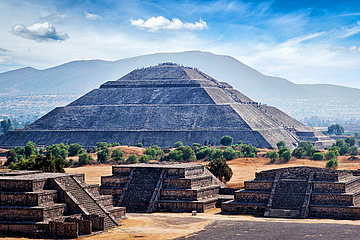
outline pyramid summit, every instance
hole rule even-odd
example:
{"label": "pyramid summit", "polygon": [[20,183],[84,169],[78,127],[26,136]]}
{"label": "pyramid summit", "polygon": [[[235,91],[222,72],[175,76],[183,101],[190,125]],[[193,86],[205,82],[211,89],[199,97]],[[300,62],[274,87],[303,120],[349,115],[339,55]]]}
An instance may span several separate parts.
{"label": "pyramid summit", "polygon": [[122,144],[134,144],[141,142],[146,146],[155,144],[162,147],[171,146],[179,140],[188,145],[193,143],[210,144],[218,144],[221,137],[225,135],[231,135],[236,142],[240,140],[258,147],[276,147],[276,143],[282,140],[286,142],[288,147],[293,148],[301,141],[306,140],[312,141],[316,147],[325,147],[332,144],[332,140],[311,128],[304,125],[282,112],[278,109],[255,102],[226,83],[218,81],[195,68],[187,67],[172,63],[163,63],[158,65],[140,69],[136,69],[115,81],[109,81],[105,83],[66,106],[56,108],[22,130],[9,132],[0,138],[0,147],[14,147],[32,141],[39,145],[48,145],[62,142],[67,143],[78,143],[86,147],[92,147],[99,141],[112,142],[118,142]]}

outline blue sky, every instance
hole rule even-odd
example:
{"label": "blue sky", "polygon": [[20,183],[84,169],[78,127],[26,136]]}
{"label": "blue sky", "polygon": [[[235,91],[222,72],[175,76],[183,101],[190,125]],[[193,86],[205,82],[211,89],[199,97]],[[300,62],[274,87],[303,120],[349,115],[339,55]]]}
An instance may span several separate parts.
{"label": "blue sky", "polygon": [[297,83],[330,83],[360,88],[360,1],[300,1],[227,1],[223,0],[215,1],[117,1],[113,0],[89,1],[66,0],[60,1],[20,1],[14,0],[10,1],[0,0],[0,72],[6,71],[26,66],[42,69],[54,66],[74,60],[95,59],[114,60],[157,52],[174,52],[190,50],[198,50],[229,55],[267,75],[283,77]]}

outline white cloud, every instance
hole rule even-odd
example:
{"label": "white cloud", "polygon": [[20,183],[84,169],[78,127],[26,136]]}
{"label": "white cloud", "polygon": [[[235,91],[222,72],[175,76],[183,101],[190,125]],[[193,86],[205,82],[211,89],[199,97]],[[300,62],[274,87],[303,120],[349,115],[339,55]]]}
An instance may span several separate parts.
{"label": "white cloud", "polygon": [[355,52],[357,50],[357,46],[351,46],[349,49],[350,51]]}
{"label": "white cloud", "polygon": [[63,41],[70,37],[68,35],[66,32],[57,32],[55,28],[50,23],[46,22],[44,23],[37,23],[31,26],[27,27],[21,24],[18,24],[13,27],[12,32],[15,35],[40,42],[45,41]]}
{"label": "white cloud", "polygon": [[67,18],[67,15],[63,14],[52,14],[44,17],[40,17],[40,20],[42,20],[54,22],[58,23],[62,21],[63,19]]}
{"label": "white cloud", "polygon": [[85,12],[85,17],[90,20],[98,20],[102,19],[102,17],[96,14],[92,14],[86,11]]}
{"label": "white cloud", "polygon": [[207,26],[206,22],[200,19],[199,22],[192,23],[184,22],[183,22],[177,18],[172,18],[174,19],[170,20],[162,16],[157,16],[159,17],[152,17],[148,19],[145,21],[142,19],[135,20],[131,19],[131,25],[135,26],[143,30],[147,30],[151,32],[155,32],[163,29],[168,30],[201,30],[207,28]]}
{"label": "white cloud", "polygon": [[8,55],[4,55],[6,56],[0,56],[0,64],[11,64],[12,57]]}

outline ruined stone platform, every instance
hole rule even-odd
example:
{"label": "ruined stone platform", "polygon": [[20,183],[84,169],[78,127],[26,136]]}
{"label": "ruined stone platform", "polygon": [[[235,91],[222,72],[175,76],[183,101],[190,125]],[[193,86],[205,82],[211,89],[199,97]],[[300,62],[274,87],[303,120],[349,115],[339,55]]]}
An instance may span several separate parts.
{"label": "ruined stone platform", "polygon": [[115,206],[125,206],[128,212],[151,212],[158,211],[181,212],[190,212],[194,210],[199,212],[203,212],[214,207],[219,199],[219,189],[226,187],[203,166],[198,164],[134,164],[130,165],[113,166],[112,171],[113,175],[102,177],[100,191],[103,194],[112,194]]}
{"label": "ruined stone platform", "polygon": [[276,108],[257,103],[226,83],[218,81],[195,68],[185,67],[174,64],[160,64],[149,68],[136,69],[116,81],[109,81],[64,107],[58,107],[22,130],[12,131],[0,137],[0,146],[8,148],[24,145],[29,141],[33,141],[38,145],[49,145],[59,143],[78,143],[85,147],[93,147],[98,142],[118,142],[123,145],[142,143],[146,146],[155,145],[162,147],[172,146],[176,141],[181,141],[186,145],[197,143],[208,145],[218,145],[222,136],[229,135],[233,137],[235,142],[241,141],[246,144],[251,144],[256,147],[276,147],[276,142],[285,141],[287,146],[293,150],[300,141],[309,140],[318,148],[331,146],[334,141],[313,129],[302,124]]}
{"label": "ruined stone platform", "polygon": [[103,196],[99,194],[99,186],[86,184],[84,181],[84,174],[50,173],[46,173],[39,171],[0,171],[0,234],[5,235],[14,235],[19,236],[23,235],[32,237],[69,238],[76,238],[81,235],[88,235],[94,232],[103,230],[118,226],[120,221],[125,215],[125,208],[113,207],[112,198],[107,196]]}
{"label": "ruined stone platform", "polygon": [[251,181],[246,181],[244,184],[245,189],[235,192],[235,199],[222,204],[221,208],[223,213],[241,214],[253,214],[268,217],[301,218],[326,218],[349,219],[360,219],[360,174],[356,171],[332,170],[320,168],[308,167],[290,167],[260,172],[256,174],[256,178]]}

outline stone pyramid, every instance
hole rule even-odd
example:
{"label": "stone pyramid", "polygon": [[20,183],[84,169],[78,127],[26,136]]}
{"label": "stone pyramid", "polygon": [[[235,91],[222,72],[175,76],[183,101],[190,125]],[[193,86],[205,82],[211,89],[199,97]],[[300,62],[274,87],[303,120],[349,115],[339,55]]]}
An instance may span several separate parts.
{"label": "stone pyramid", "polygon": [[86,147],[93,147],[98,141],[117,142],[124,144],[134,144],[141,142],[146,146],[154,144],[164,147],[173,145],[176,141],[181,141],[185,144],[199,143],[204,144],[218,144],[221,137],[225,135],[231,135],[236,142],[240,140],[258,147],[276,147],[276,143],[281,140],[285,141],[288,147],[293,148],[302,140],[310,140],[318,147],[323,147],[332,144],[330,139],[311,128],[304,125],[275,108],[257,103],[244,95],[225,82],[219,82],[195,68],[185,67],[171,63],[164,63],[158,65],[134,70],[116,81],[109,81],[64,107],[58,107],[22,130],[10,132],[0,138],[0,147],[14,147],[32,141],[39,145],[48,145],[62,142],[67,143],[78,143]]}

